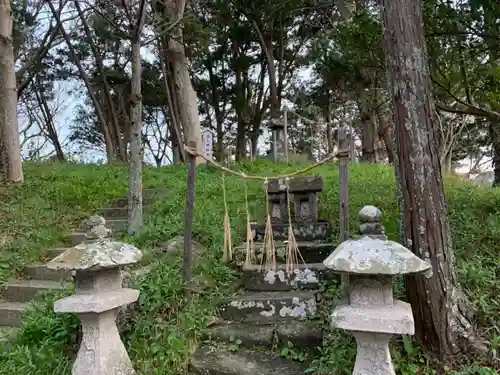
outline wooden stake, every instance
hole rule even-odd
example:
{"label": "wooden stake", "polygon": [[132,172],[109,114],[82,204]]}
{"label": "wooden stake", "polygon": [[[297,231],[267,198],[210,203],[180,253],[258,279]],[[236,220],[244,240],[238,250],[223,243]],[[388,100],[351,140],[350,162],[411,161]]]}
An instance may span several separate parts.
{"label": "wooden stake", "polygon": [[[186,199],[184,219],[184,241],[183,264],[183,277],[187,286],[190,281],[192,272],[191,267],[192,243],[192,232],[194,208],[195,190],[196,164],[196,156],[186,153],[188,163]],[[196,150],[196,142],[189,142],[189,148]]]}
{"label": "wooden stake", "polygon": [[288,138],[287,119],[287,110],[285,110],[284,113],[284,146],[285,158],[287,164],[289,162],[288,153]]}

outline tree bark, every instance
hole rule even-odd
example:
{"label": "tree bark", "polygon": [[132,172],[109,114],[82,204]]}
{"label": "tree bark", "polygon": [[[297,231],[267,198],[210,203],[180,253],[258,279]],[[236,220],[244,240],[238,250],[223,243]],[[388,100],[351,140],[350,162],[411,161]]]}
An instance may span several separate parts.
{"label": "tree bark", "polygon": [[489,135],[491,140],[492,148],[492,163],[494,172],[493,187],[497,187],[500,186],[500,121],[489,120]]}
{"label": "tree bark", "polygon": [[378,132],[379,138],[383,140],[385,147],[387,155],[388,161],[392,165],[394,161],[394,152],[393,131],[391,128],[391,122],[387,121],[379,106],[376,111],[378,122]]}
{"label": "tree bark", "polygon": [[143,156],[142,133],[142,123],[141,119],[142,115],[141,80],[141,65],[140,42],[139,38],[132,39],[132,97],[131,120],[130,154],[128,184],[128,234],[133,235],[138,232],[143,220],[142,199],[142,164]]}
{"label": "tree bark", "polygon": [[14,54],[12,37],[13,17],[10,0],[0,0],[0,172],[7,182],[20,183],[24,181],[22,165],[20,139],[19,134],[17,116],[17,95],[16,78],[14,64]]}
{"label": "tree bark", "polygon": [[[178,109],[184,133],[184,138],[186,143],[195,142],[197,146],[197,152],[201,154],[203,150],[201,135],[201,128],[198,110],[197,95],[192,84],[187,64],[183,42],[183,30],[177,25],[172,32],[171,37],[168,42],[168,62],[172,65],[173,78],[177,100],[177,103],[182,103]],[[204,159],[197,157],[197,164],[205,163]],[[171,19],[175,19],[173,16]]]}
{"label": "tree bark", "polygon": [[135,28],[131,32],[131,41],[132,57],[131,61],[132,69],[131,86],[130,151],[128,185],[128,234],[132,235],[136,234],[142,225],[143,221],[142,192],[142,172],[143,154],[142,131],[142,107],[141,84],[142,73],[141,50],[141,37],[144,24],[146,11],[145,0],[141,0],[138,5],[137,14],[137,19],[130,20],[135,24]]}
{"label": "tree bark", "polygon": [[443,363],[473,350],[482,351],[482,346],[478,339],[470,316],[471,310],[459,283],[454,268],[450,232],[447,217],[439,155],[438,135],[423,28],[421,1],[409,0],[381,0],[384,28],[384,39],[388,57],[388,67],[393,107],[396,138],[395,166],[400,204],[402,242],[418,256],[432,264],[433,276],[413,276],[406,279],[408,296],[414,313],[417,338],[423,346],[437,354]]}

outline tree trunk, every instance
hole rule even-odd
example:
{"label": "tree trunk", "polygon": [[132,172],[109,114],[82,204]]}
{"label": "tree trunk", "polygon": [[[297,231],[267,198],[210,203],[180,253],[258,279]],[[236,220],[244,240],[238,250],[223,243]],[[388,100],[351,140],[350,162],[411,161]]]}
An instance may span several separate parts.
{"label": "tree trunk", "polygon": [[400,203],[401,234],[403,243],[418,256],[432,264],[433,275],[408,277],[406,281],[408,294],[415,318],[416,336],[423,346],[439,355],[442,362],[450,360],[473,349],[478,351],[482,349],[478,339],[470,316],[471,309],[459,284],[454,268],[450,233],[448,224],[439,156],[438,131],[434,121],[434,108],[424,35],[421,2],[413,0],[382,0],[385,45],[388,57],[388,67],[393,107],[397,149],[395,165]]}
{"label": "tree trunk", "polygon": [[[104,87],[104,96],[108,105],[111,120],[109,124],[105,124],[109,127],[109,132],[112,136],[112,139],[114,143],[114,147],[117,152],[116,156],[119,161],[127,161],[127,143],[122,138],[120,125],[112,96],[112,92],[106,76],[103,57],[98,50],[93,40],[89,25],[88,25],[87,20],[79,4],[79,0],[73,1],[82,23],[85,35],[95,60],[96,66]],[[126,123],[124,127],[128,127]],[[127,133],[127,129],[125,129],[125,133]]]}
{"label": "tree trunk", "polygon": [[[173,79],[175,86],[177,101],[180,104],[178,109],[184,133],[184,138],[186,143],[195,142],[197,146],[197,153],[203,154],[203,147],[201,135],[201,128],[198,110],[197,95],[192,84],[187,64],[183,42],[183,33],[181,27],[176,27],[168,43],[168,53],[169,61],[172,67],[173,75]],[[206,162],[201,158],[197,158],[197,164]]]}
{"label": "tree trunk", "polygon": [[143,219],[142,200],[142,166],[143,156],[142,133],[142,120],[141,75],[141,71],[140,32],[141,31],[137,30],[138,35],[132,39],[132,57],[131,100],[132,104],[131,113],[131,122],[130,153],[128,187],[128,234],[133,235],[137,233],[142,224]]}
{"label": "tree trunk", "polygon": [[87,91],[96,111],[96,115],[102,131],[105,142],[107,158],[109,163],[113,162],[116,158],[117,152],[114,147],[108,125],[102,109],[95,92],[91,84],[88,76],[83,68],[82,64],[73,46],[71,39],[67,33],[61,21],[60,14],[62,10],[56,11],[54,5],[49,0],[48,4],[55,19],[58,28],[66,43],[71,58],[77,67],[81,78],[84,82]]}
{"label": "tree trunk", "polygon": [[12,36],[13,18],[10,0],[0,0],[0,172],[7,182],[22,183],[24,180],[22,165],[20,141],[17,118],[17,95],[16,78],[14,64],[14,56]]}
{"label": "tree trunk", "polygon": [[391,124],[384,116],[379,106],[376,111],[377,115],[378,123],[378,132],[379,138],[383,140],[385,147],[387,155],[388,161],[392,165],[394,161],[394,152],[393,145],[394,147],[393,136],[393,132],[391,128]]}
{"label": "tree trunk", "polygon": [[63,162],[66,160],[57,132],[54,122],[54,118],[48,105],[45,96],[43,85],[40,81],[38,75],[35,79],[36,84],[33,90],[37,101],[38,106],[38,110],[40,111],[44,124],[39,124],[43,126],[47,137],[50,141],[54,147],[56,154],[57,160]]}
{"label": "tree trunk", "polygon": [[494,173],[493,187],[497,187],[500,186],[500,124],[498,121],[490,120],[489,123],[489,133],[491,141],[492,147],[492,161]]}

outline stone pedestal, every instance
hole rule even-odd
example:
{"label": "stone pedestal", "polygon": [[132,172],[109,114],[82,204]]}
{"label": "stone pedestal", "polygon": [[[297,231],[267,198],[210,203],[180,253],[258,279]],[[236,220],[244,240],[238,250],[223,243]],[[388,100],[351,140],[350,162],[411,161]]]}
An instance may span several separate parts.
{"label": "stone pedestal", "polygon": [[360,332],[352,331],[357,343],[357,353],[353,375],[384,374],[388,374],[395,375],[395,373],[388,346],[391,335],[389,334],[377,334],[366,332]]}
{"label": "stone pedestal", "polygon": [[122,287],[120,270],[121,266],[137,262],[142,256],[141,252],[134,246],[118,242],[105,238],[100,238],[94,243],[84,243],[68,250],[51,261],[47,266],[52,269],[75,271],[75,294],[55,302],[54,309],[56,313],[77,313],[82,325],[82,341],[72,371],[72,375],[135,375],[134,369],[119,335],[116,323],[116,319],[120,308],[136,301],[139,296],[139,291]]}
{"label": "stone pedestal", "polygon": [[400,244],[386,239],[380,221],[380,212],[376,207],[370,206],[361,209],[360,218],[363,224],[360,230],[362,237],[356,240],[349,240],[342,243],[335,250],[324,262],[325,267],[349,276],[347,303],[338,304],[332,314],[332,327],[352,331],[357,343],[357,355],[353,375],[395,375],[389,350],[389,341],[392,334],[414,334],[414,322],[410,304],[393,299],[392,278],[397,275],[425,272],[430,269],[430,265],[413,254]]}

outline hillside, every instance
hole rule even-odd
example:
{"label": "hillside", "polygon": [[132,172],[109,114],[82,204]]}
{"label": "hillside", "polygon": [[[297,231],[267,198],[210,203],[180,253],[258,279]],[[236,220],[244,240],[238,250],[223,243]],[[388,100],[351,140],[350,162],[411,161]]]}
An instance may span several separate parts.
{"label": "hillside", "polygon": [[[184,300],[180,272],[181,259],[177,257],[157,265],[148,277],[140,282],[141,306],[122,334],[139,374],[181,374],[193,345],[200,337],[218,296],[228,292],[234,278],[233,271],[219,262],[222,255],[224,209],[222,199],[222,176],[219,170],[203,166],[197,172],[194,237],[209,250],[198,265],[198,271],[214,281],[211,293]],[[126,195],[128,171],[122,167],[104,165],[54,164],[29,164],[25,165],[26,184],[0,190],[0,281],[4,281],[19,270],[21,265],[36,260],[42,250],[57,245],[67,231],[110,199]],[[446,183],[447,199],[459,276],[478,311],[478,322],[486,329],[493,349],[500,349],[500,335],[497,315],[500,310],[500,281],[496,278],[500,273],[500,255],[497,245],[500,241],[500,190],[475,186],[454,178],[447,178]],[[29,313],[16,341],[0,355],[0,374],[20,373],[30,375],[53,373],[59,375],[68,374],[70,359],[60,355],[72,347],[77,324],[73,316],[51,314],[51,302],[55,296],[45,296]],[[162,167],[144,170],[144,187],[167,187],[168,193],[154,204],[143,231],[132,241],[149,254],[160,244],[177,235],[182,235],[185,192],[185,166]],[[372,204],[381,209],[386,230],[391,239],[397,240],[398,214],[393,169],[379,165],[351,165],[349,183],[351,228],[357,227],[357,213],[363,205]],[[225,181],[235,244],[240,242],[246,216],[245,209],[244,180],[228,175]],[[321,197],[320,216],[338,227],[338,190],[337,169],[335,165],[325,165],[313,171],[325,178],[325,190]],[[285,166],[260,161],[232,166],[254,175],[276,175],[295,170],[300,166]],[[261,181],[251,181],[247,183],[249,205],[252,217],[262,220],[265,207],[265,193]],[[421,362],[420,354],[394,361]],[[461,374],[475,374],[474,370],[461,369]]]}

